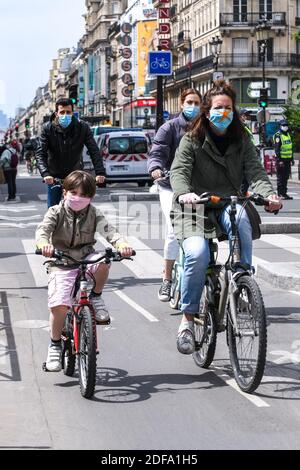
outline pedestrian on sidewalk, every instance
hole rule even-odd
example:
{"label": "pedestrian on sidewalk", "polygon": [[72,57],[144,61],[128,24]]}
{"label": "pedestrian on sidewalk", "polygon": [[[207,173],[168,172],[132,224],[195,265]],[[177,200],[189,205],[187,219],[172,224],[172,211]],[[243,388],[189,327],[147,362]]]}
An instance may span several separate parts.
{"label": "pedestrian on sidewalk", "polygon": [[6,147],[6,148],[1,155],[0,160],[0,165],[3,169],[3,170],[8,188],[8,196],[7,201],[16,201],[16,182],[17,168],[19,156],[19,145],[17,141],[13,139]]}
{"label": "pedestrian on sidewalk", "polygon": [[105,173],[102,156],[92,134],[92,132],[88,124],[83,121],[78,120],[73,114],[74,108],[72,100],[68,98],[61,98],[56,103],[56,107],[50,121],[44,125],[39,141],[39,145],[36,154],[38,167],[44,181],[48,186],[48,207],[59,204],[62,197],[62,186],[55,183],[55,179],[64,180],[73,170],[83,170],[82,152],[84,145],[87,147],[95,169],[97,184],[104,183],[105,179]]}
{"label": "pedestrian on sidewalk", "polygon": [[276,159],[277,187],[277,192],[279,196],[286,200],[294,199],[287,194],[287,183],[291,173],[291,168],[294,164],[293,152],[293,148],[291,136],[289,132],[288,122],[285,120],[280,120],[280,129],[276,132],[274,136],[274,140]]}
{"label": "pedestrian on sidewalk", "polygon": [[182,110],[179,115],[163,124],[158,130],[155,136],[148,158],[148,170],[151,177],[158,182],[158,188],[161,208],[165,218],[166,224],[166,231],[164,249],[164,259],[163,280],[158,293],[159,300],[165,302],[170,300],[171,288],[172,271],[174,263],[178,255],[179,249],[178,243],[174,234],[170,217],[170,213],[172,206],[173,193],[170,184],[169,177],[163,179],[164,173],[170,170],[176,151],[181,139],[186,132],[191,122],[199,115],[200,111],[201,94],[195,89],[190,88],[183,91],[180,98]]}

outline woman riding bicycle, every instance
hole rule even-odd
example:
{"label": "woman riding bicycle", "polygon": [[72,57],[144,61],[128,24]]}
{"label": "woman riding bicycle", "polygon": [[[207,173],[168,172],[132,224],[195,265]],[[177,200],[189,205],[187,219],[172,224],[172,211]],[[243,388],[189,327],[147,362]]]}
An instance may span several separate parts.
{"label": "woman riding bicycle", "polygon": [[[223,197],[238,194],[244,176],[253,186],[253,190],[271,201],[268,210],[272,212],[278,210],[281,206],[280,198],[276,194],[268,177],[257,157],[255,148],[238,116],[236,108],[236,95],[234,89],[223,80],[218,80],[205,94],[202,101],[200,115],[193,123],[192,130],[182,138],[171,168],[171,185],[174,192],[174,201],[185,204],[193,204],[199,199],[199,195],[205,192],[212,192]],[[194,327],[194,314],[199,312],[199,304],[205,280],[206,271],[209,261],[208,237],[225,235],[231,238],[231,226],[228,213],[224,206],[210,214],[210,223],[214,230],[208,231],[207,219],[205,219],[203,234],[192,236],[187,233],[183,238],[182,242],[185,258],[184,270],[181,289],[181,310],[183,314],[177,337],[177,349],[184,354],[192,354],[195,350]],[[246,211],[238,204],[236,217],[239,221],[238,228],[241,247],[241,264],[252,266],[252,247],[253,229]]]}
{"label": "woman riding bicycle", "polygon": [[[86,258],[90,260],[100,256],[95,253],[94,244],[96,243],[95,236],[96,231],[101,234],[125,257],[131,256],[132,250],[124,239],[97,209],[90,203],[96,192],[96,185],[95,180],[90,174],[77,170],[66,177],[63,184],[63,191],[64,199],[59,204],[49,208],[42,222],[38,227],[36,233],[36,247],[42,249],[42,254],[47,257],[51,257],[55,249],[63,251],[76,259]],[[48,349],[48,355],[46,363],[47,371],[61,371],[61,335],[66,315],[71,303],[71,295],[78,270],[67,266],[50,266],[49,270],[48,293],[48,305],[50,309],[50,324],[51,342]],[[101,295],[109,273],[109,265],[104,263],[91,264],[88,270],[95,279],[96,283],[94,290],[91,292],[90,299],[95,311],[96,323],[100,324],[109,321],[109,315]]]}
{"label": "woman riding bicycle", "polygon": [[169,171],[175,155],[176,150],[183,136],[192,122],[200,112],[201,95],[197,90],[190,88],[183,91],[180,98],[182,111],[178,116],[162,125],[156,134],[148,158],[148,170],[152,178],[158,182],[160,205],[166,221],[166,229],[164,249],[164,259],[163,280],[158,293],[159,300],[165,302],[170,300],[172,272],[173,266],[178,254],[179,248],[178,243],[174,234],[169,214],[172,206],[173,193],[170,185],[169,178],[164,178],[164,171]]}

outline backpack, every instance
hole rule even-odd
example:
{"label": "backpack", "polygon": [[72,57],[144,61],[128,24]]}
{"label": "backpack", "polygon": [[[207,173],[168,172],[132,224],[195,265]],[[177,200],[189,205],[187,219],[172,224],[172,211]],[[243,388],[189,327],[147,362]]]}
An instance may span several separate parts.
{"label": "backpack", "polygon": [[18,164],[18,156],[16,152],[12,152],[13,151],[9,150],[11,153],[11,157],[10,166],[12,168],[16,168]]}

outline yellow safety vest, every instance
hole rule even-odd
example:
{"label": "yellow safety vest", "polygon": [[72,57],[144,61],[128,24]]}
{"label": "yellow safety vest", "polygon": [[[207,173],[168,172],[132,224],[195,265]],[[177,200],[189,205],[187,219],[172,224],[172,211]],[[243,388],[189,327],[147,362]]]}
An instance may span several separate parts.
{"label": "yellow safety vest", "polygon": [[290,134],[284,135],[286,134],[281,133],[277,133],[276,132],[275,137],[277,136],[280,137],[281,141],[280,156],[280,158],[291,159],[293,156],[293,149],[292,142]]}
{"label": "yellow safety vest", "polygon": [[244,125],[246,131],[250,137],[253,144],[255,144],[254,139],[252,132],[247,125]]}

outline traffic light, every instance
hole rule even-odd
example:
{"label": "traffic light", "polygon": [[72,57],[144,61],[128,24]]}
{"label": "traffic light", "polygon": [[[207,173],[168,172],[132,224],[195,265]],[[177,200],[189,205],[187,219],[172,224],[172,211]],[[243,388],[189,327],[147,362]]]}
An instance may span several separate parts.
{"label": "traffic light", "polygon": [[19,130],[19,124],[18,121],[15,125],[15,130],[17,134]]}
{"label": "traffic light", "polygon": [[261,108],[266,108],[268,105],[268,88],[261,88],[260,91],[260,96],[258,102],[258,103]]}
{"label": "traffic light", "polygon": [[25,128],[28,129],[30,128],[30,119],[29,118],[25,118]]}
{"label": "traffic light", "polygon": [[69,93],[69,98],[71,99],[74,106],[77,105],[77,99],[78,101],[77,92],[77,87],[72,89],[71,89]]}

